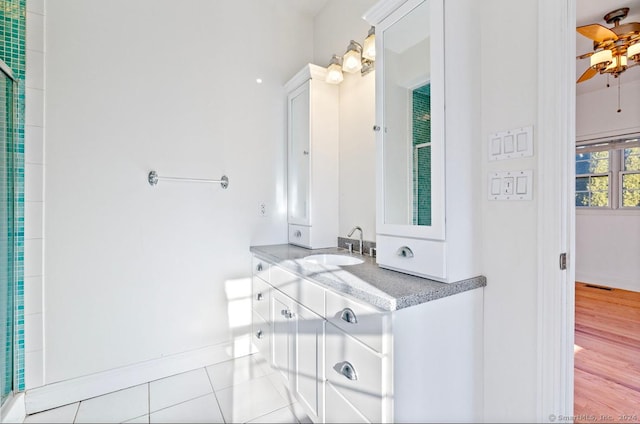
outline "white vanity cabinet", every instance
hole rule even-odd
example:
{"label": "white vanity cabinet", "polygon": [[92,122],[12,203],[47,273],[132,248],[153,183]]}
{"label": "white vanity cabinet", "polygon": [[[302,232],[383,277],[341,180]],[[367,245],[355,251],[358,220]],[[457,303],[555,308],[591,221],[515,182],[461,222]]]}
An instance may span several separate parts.
{"label": "white vanity cabinet", "polygon": [[[482,379],[482,356],[474,354],[482,351],[482,290],[471,290],[394,311],[384,311],[364,302],[296,275],[279,265],[269,264],[269,283],[256,275],[258,259],[254,259],[254,293],[254,336],[260,324],[267,329],[262,338],[253,337],[255,347],[266,357],[292,395],[315,423],[360,422],[364,423],[477,421],[481,419]],[[256,299],[269,297],[270,324],[262,319],[264,305]]]}
{"label": "white vanity cabinet", "polygon": [[288,121],[287,125],[288,167],[288,222],[289,226],[288,239],[290,243],[309,248],[335,247],[338,230],[338,135],[339,113],[339,86],[325,83],[326,69],[309,63],[284,86],[287,92]]}
{"label": "white vanity cabinet", "polygon": [[376,194],[377,263],[382,267],[449,283],[481,275],[477,258],[478,239],[477,230],[480,226],[473,202],[476,179],[473,175],[474,160],[471,137],[461,137],[462,129],[467,130],[475,118],[472,101],[452,97],[469,79],[464,69],[446,69],[448,53],[445,48],[445,0],[382,0],[363,17],[376,28],[376,171]]}
{"label": "white vanity cabinet", "polygon": [[[269,265],[269,283],[256,275],[256,263],[264,262],[254,258],[254,270],[252,299],[254,322],[252,342],[257,349],[282,378],[286,387],[302,406],[309,417],[315,422],[324,422],[324,331],[325,327],[324,310],[324,289],[277,266]],[[262,318],[265,311],[269,313],[268,321]]]}

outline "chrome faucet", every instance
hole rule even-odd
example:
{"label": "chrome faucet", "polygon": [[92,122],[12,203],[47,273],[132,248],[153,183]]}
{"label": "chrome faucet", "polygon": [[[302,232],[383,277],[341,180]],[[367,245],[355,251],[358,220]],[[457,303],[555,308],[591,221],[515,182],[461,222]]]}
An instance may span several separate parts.
{"label": "chrome faucet", "polygon": [[363,252],[363,232],[361,227],[357,226],[355,226],[350,232],[347,236],[347,237],[351,237],[356,230],[359,230],[360,232],[359,245],[359,252],[362,256]]}

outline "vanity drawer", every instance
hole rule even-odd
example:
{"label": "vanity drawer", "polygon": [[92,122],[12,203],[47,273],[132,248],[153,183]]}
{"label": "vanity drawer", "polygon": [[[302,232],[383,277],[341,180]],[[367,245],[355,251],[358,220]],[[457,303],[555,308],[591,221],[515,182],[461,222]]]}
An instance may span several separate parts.
{"label": "vanity drawer", "polygon": [[326,387],[325,402],[325,423],[369,423],[363,415],[352,405],[335,389],[331,383],[328,383],[324,386]]}
{"label": "vanity drawer", "polygon": [[311,227],[291,224],[289,224],[288,239],[289,243],[292,244],[310,248],[310,237]]}
{"label": "vanity drawer", "polygon": [[252,325],[251,342],[267,361],[270,365],[270,349],[271,327],[264,319],[253,310],[252,317]]}
{"label": "vanity drawer", "polygon": [[253,265],[253,275],[260,277],[263,281],[270,282],[270,264],[267,262],[253,255],[252,267]]}
{"label": "vanity drawer", "polygon": [[447,282],[446,281],[446,265],[445,244],[443,241],[429,240],[424,240],[377,235],[377,262],[379,266],[395,270]]}
{"label": "vanity drawer", "polygon": [[331,383],[335,389],[371,422],[382,422],[382,357],[360,342],[349,336],[333,325],[326,324],[326,350],[325,354],[326,360],[325,365],[327,381]]}
{"label": "vanity drawer", "polygon": [[252,309],[259,314],[265,321],[270,322],[270,306],[271,286],[259,278],[255,276],[252,279]]}
{"label": "vanity drawer", "polygon": [[279,267],[273,266],[271,269],[271,282],[272,286],[278,289],[291,298],[297,301],[318,315],[325,316],[325,290],[319,286],[306,280]]}
{"label": "vanity drawer", "polygon": [[364,304],[350,300],[343,296],[327,290],[326,295],[326,319],[331,323],[340,328],[350,335],[358,339],[378,352],[382,352],[383,337],[384,333],[383,329],[384,321],[387,317],[384,313]]}

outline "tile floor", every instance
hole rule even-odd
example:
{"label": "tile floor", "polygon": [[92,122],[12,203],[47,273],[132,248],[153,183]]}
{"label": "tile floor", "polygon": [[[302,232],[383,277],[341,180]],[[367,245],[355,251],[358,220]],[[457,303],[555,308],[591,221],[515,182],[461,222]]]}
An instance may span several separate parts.
{"label": "tile floor", "polygon": [[311,422],[298,405],[291,399],[278,376],[259,355],[251,355],[173,376],[28,416],[23,423],[243,423],[288,423]]}

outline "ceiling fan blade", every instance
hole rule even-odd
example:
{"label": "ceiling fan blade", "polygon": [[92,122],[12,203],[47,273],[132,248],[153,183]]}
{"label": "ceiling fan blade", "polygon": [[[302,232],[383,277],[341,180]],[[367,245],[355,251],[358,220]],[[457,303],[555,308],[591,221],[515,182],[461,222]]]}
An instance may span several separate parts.
{"label": "ceiling fan blade", "polygon": [[598,71],[596,69],[592,68],[588,68],[579,78],[577,81],[577,83],[579,83],[587,80],[590,79],[598,73]]}
{"label": "ceiling fan blade", "polygon": [[615,32],[599,24],[592,24],[588,25],[582,26],[576,28],[576,31],[586,37],[594,41],[599,43],[608,40],[617,40],[618,38]]}
{"label": "ceiling fan blade", "polygon": [[587,53],[586,53],[576,57],[576,59],[584,59],[589,57],[593,55],[595,53],[593,52],[589,52]]}

